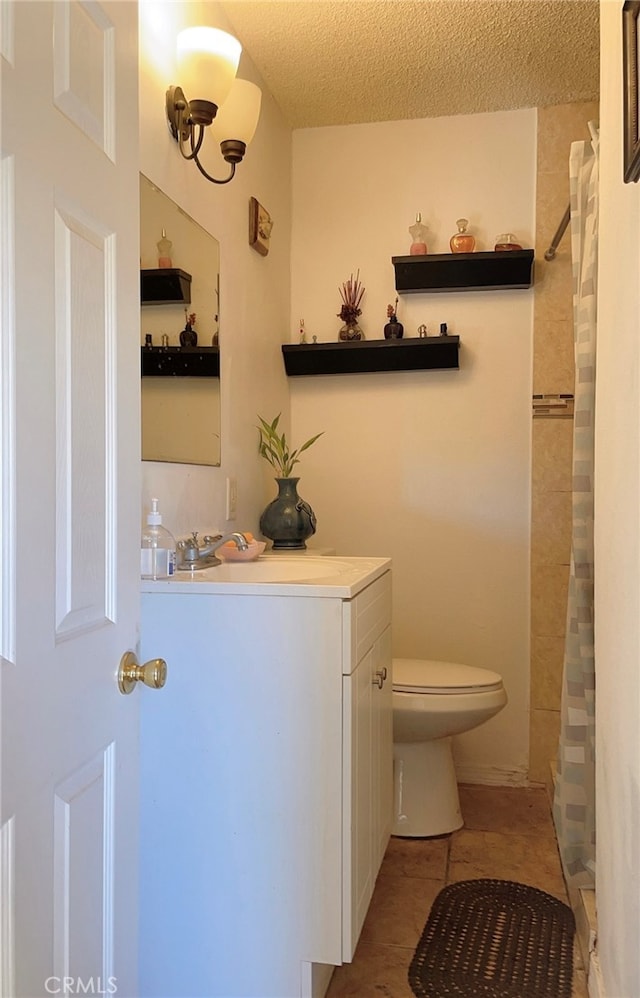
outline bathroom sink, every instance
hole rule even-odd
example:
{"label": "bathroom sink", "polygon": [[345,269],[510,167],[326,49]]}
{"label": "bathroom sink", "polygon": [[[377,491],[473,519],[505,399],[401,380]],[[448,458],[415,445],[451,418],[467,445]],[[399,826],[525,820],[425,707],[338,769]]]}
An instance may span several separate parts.
{"label": "bathroom sink", "polygon": [[251,562],[240,562],[226,563],[192,573],[188,572],[180,572],[176,574],[177,579],[213,582],[249,582],[278,583],[322,579],[339,576],[352,571],[353,567],[347,562],[333,558],[311,557],[300,558],[292,557],[288,558],[279,556]]}
{"label": "bathroom sink", "polygon": [[283,555],[278,554],[248,562],[225,562],[217,566],[195,571],[178,571],[172,578],[154,581],[142,580],[142,592],[173,592],[201,594],[317,596],[351,598],[391,568],[390,559],[384,558]]}

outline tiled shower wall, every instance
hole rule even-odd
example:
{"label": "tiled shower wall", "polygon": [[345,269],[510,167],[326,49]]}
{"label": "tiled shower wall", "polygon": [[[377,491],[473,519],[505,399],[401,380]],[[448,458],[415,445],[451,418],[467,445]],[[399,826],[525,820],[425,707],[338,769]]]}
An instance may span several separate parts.
{"label": "tiled shower wall", "polygon": [[[532,445],[531,618],[530,760],[529,781],[548,785],[556,756],[560,722],[560,705],[571,537],[572,419],[540,416],[533,419]],[[534,318],[533,394],[574,394],[574,369],[570,232],[568,228],[553,261],[545,262],[544,255],[569,203],[569,154],[572,141],[589,138],[588,121],[598,121],[598,103],[577,103],[538,109],[538,130]]]}

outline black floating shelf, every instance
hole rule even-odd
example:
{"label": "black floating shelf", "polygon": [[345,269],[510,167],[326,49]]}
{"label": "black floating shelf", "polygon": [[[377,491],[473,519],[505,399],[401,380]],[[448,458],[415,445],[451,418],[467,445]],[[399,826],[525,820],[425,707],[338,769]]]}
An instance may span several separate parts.
{"label": "black floating shelf", "polygon": [[192,278],[190,274],[178,268],[166,268],[162,269],[147,269],[140,272],[140,283],[141,305],[187,304],[191,303],[191,284]]}
{"label": "black floating shelf", "polygon": [[141,346],[141,371],[142,377],[201,377],[218,378],[220,369],[218,347],[165,347]]}
{"label": "black floating shelf", "polygon": [[459,365],[459,336],[439,336],[435,337],[334,342],[297,345],[283,344],[282,349],[286,373],[290,376],[309,375],[364,373],[449,369],[457,369]]}
{"label": "black floating shelf", "polygon": [[395,273],[396,289],[400,294],[524,289],[530,288],[533,282],[534,251],[529,249],[498,252],[481,252],[465,254],[418,255],[392,257]]}

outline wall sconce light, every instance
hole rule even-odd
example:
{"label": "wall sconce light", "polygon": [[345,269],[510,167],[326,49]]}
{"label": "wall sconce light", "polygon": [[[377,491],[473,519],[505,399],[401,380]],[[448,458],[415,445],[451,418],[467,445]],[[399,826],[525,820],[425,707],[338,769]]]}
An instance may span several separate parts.
{"label": "wall sconce light", "polygon": [[[260,113],[261,91],[254,83],[235,78],[242,48],[233,36],[219,29],[210,27],[191,27],[180,32],[177,39],[178,68],[181,81],[187,92],[199,95],[188,102],[181,86],[170,86],[166,93],[166,110],[170,131],[185,159],[194,161],[200,172],[210,181],[217,184],[226,184],[234,177],[237,163],[241,162],[255,131]],[[212,177],[202,166],[199,156],[207,126],[220,144],[222,156],[231,166],[230,175],[222,180]]]}

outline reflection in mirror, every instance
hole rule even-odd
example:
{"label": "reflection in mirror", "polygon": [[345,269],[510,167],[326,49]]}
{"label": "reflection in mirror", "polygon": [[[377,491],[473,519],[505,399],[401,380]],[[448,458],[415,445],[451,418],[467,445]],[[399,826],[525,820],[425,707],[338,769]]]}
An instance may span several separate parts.
{"label": "reflection in mirror", "polygon": [[[145,177],[140,175],[141,328],[142,382],[142,460],[219,466],[221,458],[220,431],[220,392],[218,340],[219,294],[219,244],[214,238]],[[190,345],[194,331],[197,337],[197,345]]]}

